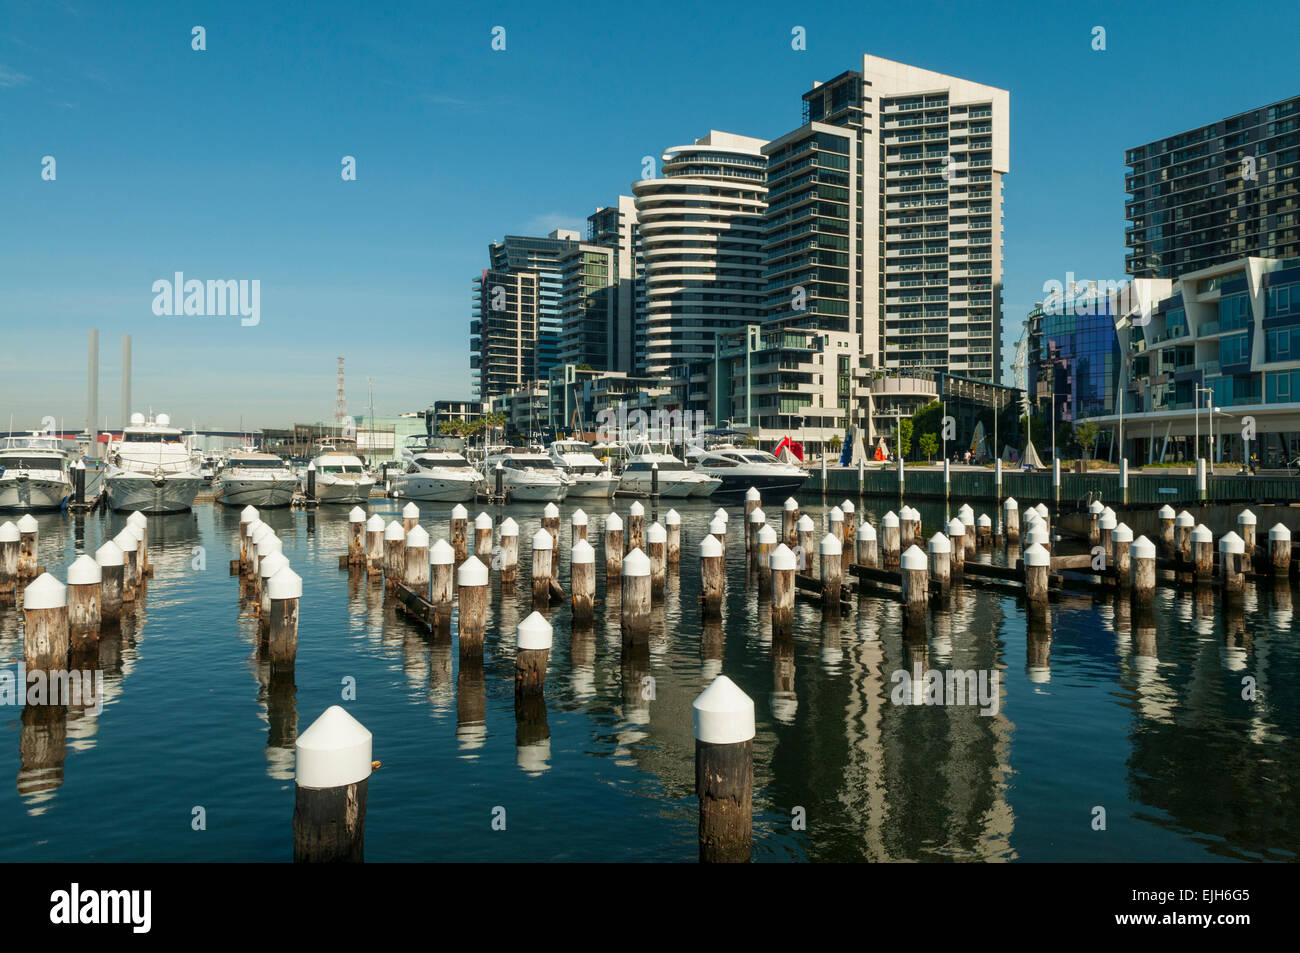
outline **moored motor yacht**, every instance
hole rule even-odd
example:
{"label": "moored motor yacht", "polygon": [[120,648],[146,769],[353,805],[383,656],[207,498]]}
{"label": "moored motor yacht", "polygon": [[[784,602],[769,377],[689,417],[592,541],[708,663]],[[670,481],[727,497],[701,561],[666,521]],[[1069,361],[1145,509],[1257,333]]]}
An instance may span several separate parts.
{"label": "moored motor yacht", "polygon": [[189,511],[203,483],[198,460],[182,431],[172,426],[168,415],[160,414],[148,420],[140,413],[133,413],[119,440],[110,443],[104,479],[108,504],[112,509],[148,513],[171,513]]}
{"label": "moored motor yacht", "polygon": [[789,496],[795,494],[811,475],[796,465],[780,461],[775,456],[762,450],[729,446],[720,446],[691,456],[696,471],[722,481],[713,494],[719,497],[742,495],[753,486],[766,496],[770,493]]}
{"label": "moored motor yacht", "polygon": [[500,448],[486,455],[484,463],[488,488],[495,488],[496,470],[500,464],[502,479],[502,488],[512,500],[554,502],[561,502],[566,496],[575,481],[558,468],[550,456],[540,450],[512,448]]}
{"label": "moored motor yacht", "polygon": [[549,453],[556,466],[574,481],[567,494],[569,498],[600,498],[607,499],[613,496],[618,482],[611,469],[593,454],[591,444],[578,440],[557,440],[550,445]]}
{"label": "moored motor yacht", "polygon": [[654,473],[658,470],[658,491],[660,496],[669,498],[708,497],[721,485],[721,480],[696,471],[667,451],[667,447],[653,447],[647,444],[631,450],[619,479],[618,492],[626,495],[647,496],[652,494],[655,480]]}
{"label": "moored motor yacht", "polygon": [[419,501],[462,502],[474,500],[485,479],[470,463],[463,453],[463,442],[455,438],[413,437],[402,451],[405,467],[390,478],[392,496]]}
{"label": "moored motor yacht", "polygon": [[28,436],[10,436],[0,442],[0,509],[13,510],[40,510],[60,508],[73,490],[68,472],[68,456],[59,437],[34,431]]}
{"label": "moored motor yacht", "polygon": [[276,455],[247,448],[232,452],[217,472],[214,481],[219,500],[225,505],[236,506],[252,505],[259,508],[280,507],[291,505],[299,480],[286,462]]}
{"label": "moored motor yacht", "polygon": [[[377,481],[367,471],[361,459],[340,442],[322,441],[319,452],[309,461],[309,468],[314,470],[314,488],[316,501],[323,503],[336,503],[353,504],[367,502]],[[305,473],[301,478],[301,484],[305,493],[311,481]]]}

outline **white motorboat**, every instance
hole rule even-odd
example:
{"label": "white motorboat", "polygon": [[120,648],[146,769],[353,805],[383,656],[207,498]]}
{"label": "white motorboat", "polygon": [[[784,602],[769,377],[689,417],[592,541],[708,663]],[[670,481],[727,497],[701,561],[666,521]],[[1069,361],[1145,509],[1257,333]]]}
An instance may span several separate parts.
{"label": "white motorboat", "polygon": [[808,472],[793,464],[782,462],[771,454],[758,449],[729,446],[717,446],[710,450],[697,452],[690,455],[696,471],[720,480],[721,484],[714,492],[715,497],[741,496],[751,487],[758,489],[763,495],[790,496],[795,494],[810,476]]}
{"label": "white motorboat", "polygon": [[[315,496],[317,501],[323,503],[365,503],[370,497],[371,491],[376,484],[375,478],[368,473],[360,458],[349,451],[345,445],[329,441],[322,441],[321,450],[308,464],[315,470]],[[309,484],[309,477],[304,472],[301,476],[301,484],[305,493]]]}
{"label": "white motorboat", "polygon": [[566,497],[574,482],[568,475],[558,468],[550,456],[539,450],[511,448],[500,448],[486,455],[484,463],[488,489],[494,489],[498,464],[501,468],[503,490],[508,493],[512,500],[527,501],[560,502]]}
{"label": "white motorboat", "polygon": [[473,500],[483,485],[485,479],[470,463],[463,453],[463,442],[455,438],[414,437],[401,452],[406,462],[405,468],[390,478],[392,496],[418,501],[463,502]]}
{"label": "white motorboat", "polygon": [[0,509],[13,510],[35,510],[58,509],[71,494],[72,486],[68,470],[68,456],[59,437],[34,431],[30,436],[10,436],[0,442]]}
{"label": "white motorboat", "polygon": [[549,453],[558,468],[567,474],[574,482],[568,492],[568,498],[598,498],[607,499],[613,496],[618,482],[611,469],[594,455],[590,444],[579,440],[557,440],[550,445]]}
{"label": "white motorboat", "polygon": [[633,450],[629,455],[619,480],[618,492],[629,495],[648,496],[652,494],[654,482],[654,471],[658,469],[658,492],[661,497],[669,498],[708,497],[721,485],[721,480],[696,471],[667,451],[667,447],[652,447],[647,444]]}
{"label": "white motorboat", "polygon": [[215,475],[214,481],[218,497],[223,504],[233,506],[252,505],[259,508],[290,506],[299,482],[297,476],[285,461],[273,454],[259,452],[252,449],[242,449],[231,453]]}
{"label": "white motorboat", "polygon": [[119,440],[110,444],[104,478],[108,504],[112,509],[148,513],[171,513],[189,511],[203,483],[199,470],[200,462],[180,429],[172,427],[168,415],[160,414],[146,421],[144,414],[133,413]]}

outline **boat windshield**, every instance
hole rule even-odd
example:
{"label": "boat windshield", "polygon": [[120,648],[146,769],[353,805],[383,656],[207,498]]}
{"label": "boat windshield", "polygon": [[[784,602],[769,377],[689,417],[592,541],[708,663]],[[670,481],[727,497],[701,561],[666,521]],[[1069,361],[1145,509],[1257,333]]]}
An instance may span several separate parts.
{"label": "boat windshield", "polygon": [[266,468],[264,469],[282,468],[286,465],[278,459],[237,459],[230,462],[229,466],[248,469]]}
{"label": "boat windshield", "polygon": [[461,469],[470,468],[470,463],[466,460],[462,458],[451,457],[445,458],[433,458],[425,456],[419,456],[415,459],[419,465],[428,468],[459,468]]}
{"label": "boat windshield", "polygon": [[181,434],[164,433],[128,432],[123,435],[123,443],[149,443],[154,444],[159,443],[180,445],[184,442]]}
{"label": "boat windshield", "polygon": [[0,455],[0,469],[45,470],[57,470],[62,468],[62,457],[51,456],[47,457],[27,455]]}
{"label": "boat windshield", "polygon": [[506,468],[518,470],[530,469],[541,470],[552,470],[556,469],[553,462],[548,457],[503,457],[502,462]]}
{"label": "boat windshield", "polygon": [[362,467],[358,466],[340,465],[332,465],[334,464],[317,467],[320,472],[328,474],[341,474],[360,475],[364,472]]}
{"label": "boat windshield", "polygon": [[628,462],[624,472],[651,472],[653,464],[657,462],[659,472],[682,471],[689,469],[684,462],[675,459],[670,461],[636,461]]}
{"label": "boat windshield", "polygon": [[592,464],[590,465],[569,465],[567,469],[569,473],[581,475],[596,475],[603,474],[608,468],[600,464]]}
{"label": "boat windshield", "polygon": [[778,463],[779,461],[772,455],[765,452],[757,451],[748,451],[743,454],[744,459],[749,462],[756,463]]}

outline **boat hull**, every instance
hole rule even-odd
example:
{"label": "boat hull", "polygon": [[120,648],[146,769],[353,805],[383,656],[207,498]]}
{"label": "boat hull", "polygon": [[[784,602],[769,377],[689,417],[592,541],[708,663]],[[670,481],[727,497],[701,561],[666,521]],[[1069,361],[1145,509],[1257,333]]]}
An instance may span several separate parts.
{"label": "boat hull", "polygon": [[576,482],[568,488],[567,498],[600,499],[607,499],[612,497],[619,482],[613,476],[591,477],[586,477],[579,475],[570,475]]}
{"label": "boat hull", "polygon": [[290,477],[281,479],[265,480],[239,479],[221,480],[220,503],[230,506],[243,506],[250,505],[260,508],[285,507],[291,505],[297,488],[297,479]]}
{"label": "boat hull", "polygon": [[363,503],[369,500],[371,491],[375,484],[372,479],[365,482],[353,482],[329,481],[323,480],[318,474],[315,485],[316,499],[318,503],[329,503],[350,504]]}
{"label": "boat hull", "polygon": [[714,491],[713,496],[720,498],[742,496],[752,487],[756,488],[765,499],[772,497],[786,497],[796,495],[809,477],[807,473],[795,474],[739,475],[715,473],[714,477],[722,481],[720,486]]}
{"label": "boat hull", "polygon": [[[676,479],[668,478],[661,474],[659,484],[659,497],[664,498],[688,498],[694,494],[698,486],[707,486],[707,484],[700,484],[693,480]],[[618,484],[618,492],[625,495],[640,496],[650,496],[652,487],[650,475],[638,473],[636,477],[631,479],[625,474]]]}
{"label": "boat hull", "polygon": [[55,478],[21,478],[14,476],[0,477],[0,509],[9,510],[44,510],[59,509],[72,492],[69,482]]}
{"label": "boat hull", "polygon": [[146,514],[186,512],[192,509],[194,500],[203,484],[202,478],[197,474],[175,475],[157,479],[141,474],[116,474],[106,477],[107,502],[111,509],[122,511],[139,511]]}
{"label": "boat hull", "polygon": [[392,484],[393,496],[416,501],[441,502],[465,502],[473,500],[482,484],[482,480],[462,480],[423,476],[416,474],[404,474],[393,479]]}
{"label": "boat hull", "polygon": [[564,484],[513,482],[506,478],[504,486],[513,501],[560,502],[565,499],[570,489],[569,484]]}

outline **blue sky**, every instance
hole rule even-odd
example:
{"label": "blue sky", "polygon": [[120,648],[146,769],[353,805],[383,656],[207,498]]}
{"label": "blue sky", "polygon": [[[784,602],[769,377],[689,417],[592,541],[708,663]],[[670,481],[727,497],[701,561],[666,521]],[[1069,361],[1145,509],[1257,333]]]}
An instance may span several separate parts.
{"label": "blue sky", "polygon": [[[47,413],[80,427],[85,413],[86,328],[101,331],[101,413],[119,421],[120,335],[134,335],[133,403],[209,427],[278,426],[331,414],[338,354],[347,360],[349,407],[362,413],[371,377],[377,413],[417,410],[440,398],[468,397],[468,323],[471,283],[495,237],[583,225],[588,212],[628,191],[643,157],[717,129],[774,138],[799,124],[801,92],[874,54],[1005,88],[1011,91],[1011,169],[1005,180],[1005,312],[1009,345],[1046,279],[1123,278],[1123,150],[1300,91],[1300,11],[1294,6],[1237,7],[1206,3],[1008,4],[994,10],[962,3],[850,4],[496,4],[482,11],[447,5],[335,3],[107,4],[2,0],[0,33],[0,413],[35,427]],[[261,323],[243,328],[237,318],[155,316],[152,283],[178,271],[191,278],[261,280]],[[357,157],[357,181],[339,177],[344,155]],[[794,25],[807,28],[807,51],[790,49]],[[506,51],[491,51],[491,30],[506,27]],[[206,51],[190,49],[194,25],[206,28]],[[40,178],[45,155],[56,158],[56,180]],[[1106,51],[1090,48],[1097,25],[1106,28]]]}

